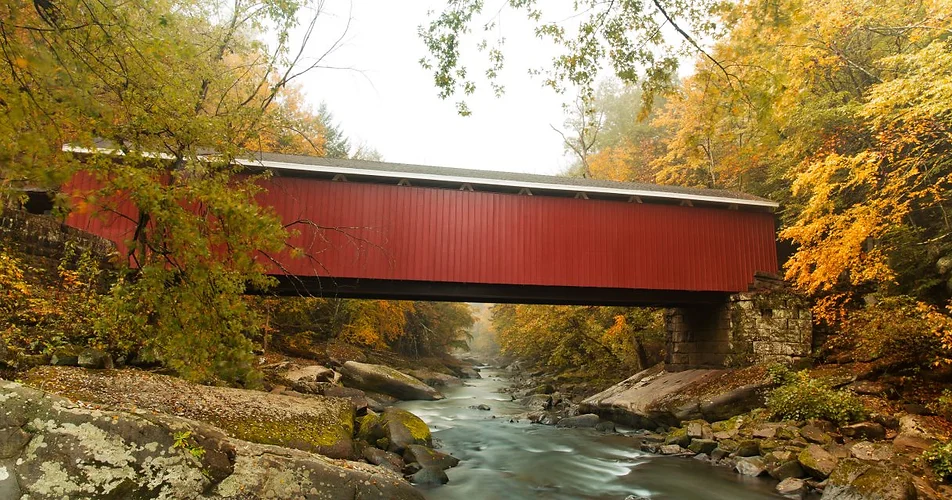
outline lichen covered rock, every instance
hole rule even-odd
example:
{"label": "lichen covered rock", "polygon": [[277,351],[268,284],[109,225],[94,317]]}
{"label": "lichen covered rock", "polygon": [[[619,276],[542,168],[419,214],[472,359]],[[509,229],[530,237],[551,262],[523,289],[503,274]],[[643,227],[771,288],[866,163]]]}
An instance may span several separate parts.
{"label": "lichen covered rock", "polygon": [[299,397],[220,387],[203,386],[172,377],[134,370],[95,371],[69,367],[38,367],[23,376],[28,383],[70,398],[106,405],[115,409],[144,409],[191,418],[220,428],[238,439],[319,453],[333,458],[356,459],[353,441],[355,409],[350,400],[317,396]]}
{"label": "lichen covered rock", "polygon": [[42,499],[81,498],[97,499],[114,498],[297,498],[317,494],[330,499],[375,498],[415,499],[422,497],[396,474],[364,464],[336,461],[302,451],[246,442],[229,437],[220,429],[185,418],[140,411],[135,413],[99,410],[11,382],[0,381],[0,429],[5,436],[18,435],[9,429],[22,429],[28,439],[19,439],[4,452],[12,457],[0,461],[0,497]]}

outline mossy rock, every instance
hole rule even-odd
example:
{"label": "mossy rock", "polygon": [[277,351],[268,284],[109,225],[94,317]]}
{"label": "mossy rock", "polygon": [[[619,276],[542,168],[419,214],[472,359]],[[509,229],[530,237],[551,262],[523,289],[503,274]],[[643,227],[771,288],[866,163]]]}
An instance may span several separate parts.
{"label": "mossy rock", "polygon": [[918,497],[911,474],[896,468],[887,468],[865,464],[855,459],[847,459],[840,462],[829,478],[822,499],[883,499],[910,500]]}
{"label": "mossy rock", "polygon": [[696,438],[693,439],[688,447],[688,449],[695,453],[710,454],[718,446],[717,442],[713,440]]}
{"label": "mossy rock", "polygon": [[304,416],[282,419],[272,419],[220,420],[218,425],[240,439],[253,442],[293,448],[316,453],[333,458],[356,459],[353,441],[354,429],[354,408],[348,405],[339,405],[321,415],[319,419]]}
{"label": "mossy rock", "polygon": [[682,428],[675,428],[670,431],[665,439],[665,444],[674,444],[678,445],[682,447],[687,447],[690,443],[691,439],[688,435],[686,429]]}
{"label": "mossy rock", "polygon": [[821,480],[825,479],[833,472],[837,465],[837,460],[835,456],[823,448],[817,445],[810,445],[801,452],[798,456],[798,460],[808,474],[816,478]]}
{"label": "mossy rock", "polygon": [[394,407],[389,407],[381,415],[370,411],[366,416],[359,418],[357,438],[365,440],[370,443],[375,443],[379,448],[400,454],[410,445],[414,444],[432,447],[432,436],[427,424],[414,414]]}
{"label": "mossy rock", "polygon": [[711,426],[713,432],[727,432],[739,429],[741,425],[744,421],[744,416],[739,415],[726,420],[720,421],[712,423]]}

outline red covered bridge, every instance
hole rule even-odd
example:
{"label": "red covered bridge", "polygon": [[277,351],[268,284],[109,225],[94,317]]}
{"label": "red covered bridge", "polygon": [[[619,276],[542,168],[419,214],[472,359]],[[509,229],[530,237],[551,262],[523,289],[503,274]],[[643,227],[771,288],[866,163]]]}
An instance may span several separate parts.
{"label": "red covered bridge", "polygon": [[[328,229],[304,229],[293,243],[315,259],[299,258],[284,263],[291,276],[274,269],[284,293],[308,292],[325,296],[502,302],[651,305],[674,305],[718,301],[730,292],[746,291],[756,272],[777,272],[773,202],[741,193],[571,178],[262,153],[254,159],[243,162],[249,170],[273,170],[260,201],[273,206],[286,222],[307,219]],[[66,222],[121,243],[132,236],[132,224],[113,216],[73,213]],[[72,187],[84,190],[86,180],[77,178]]]}

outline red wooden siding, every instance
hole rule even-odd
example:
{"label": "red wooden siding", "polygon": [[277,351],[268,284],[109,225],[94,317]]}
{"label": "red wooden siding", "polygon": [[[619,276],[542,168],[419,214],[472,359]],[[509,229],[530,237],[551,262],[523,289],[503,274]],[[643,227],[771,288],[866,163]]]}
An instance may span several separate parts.
{"label": "red wooden siding", "polygon": [[[303,224],[292,243],[305,248],[320,264],[305,258],[283,260],[286,268],[300,276],[523,285],[545,285],[666,290],[737,292],[746,290],[756,271],[777,272],[774,219],[770,213],[710,208],[481,192],[283,177],[268,180],[268,190],[259,200],[274,207],[286,222],[307,219],[328,228],[319,234]],[[132,224],[113,215],[92,216],[77,212],[68,217],[68,223],[120,242],[131,237]],[[94,187],[89,178],[79,175],[70,186],[78,192]]]}

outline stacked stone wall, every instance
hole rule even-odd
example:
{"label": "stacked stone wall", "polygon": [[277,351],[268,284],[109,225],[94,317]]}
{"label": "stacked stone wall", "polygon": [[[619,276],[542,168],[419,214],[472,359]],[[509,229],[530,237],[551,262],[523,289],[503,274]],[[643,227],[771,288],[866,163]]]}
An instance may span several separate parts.
{"label": "stacked stone wall", "polygon": [[0,216],[0,240],[5,245],[24,254],[58,261],[66,255],[68,246],[73,245],[78,251],[88,251],[94,255],[99,256],[104,263],[110,262],[116,254],[116,247],[111,241],[81,230],[66,225],[54,217],[34,214],[19,210],[4,210]]}
{"label": "stacked stone wall", "polygon": [[795,363],[812,355],[812,318],[807,301],[787,288],[775,288],[731,295],[726,303],[670,309],[665,312],[665,325],[667,337],[667,350],[666,367],[669,372],[698,368],[717,368],[740,367],[769,362]]}

